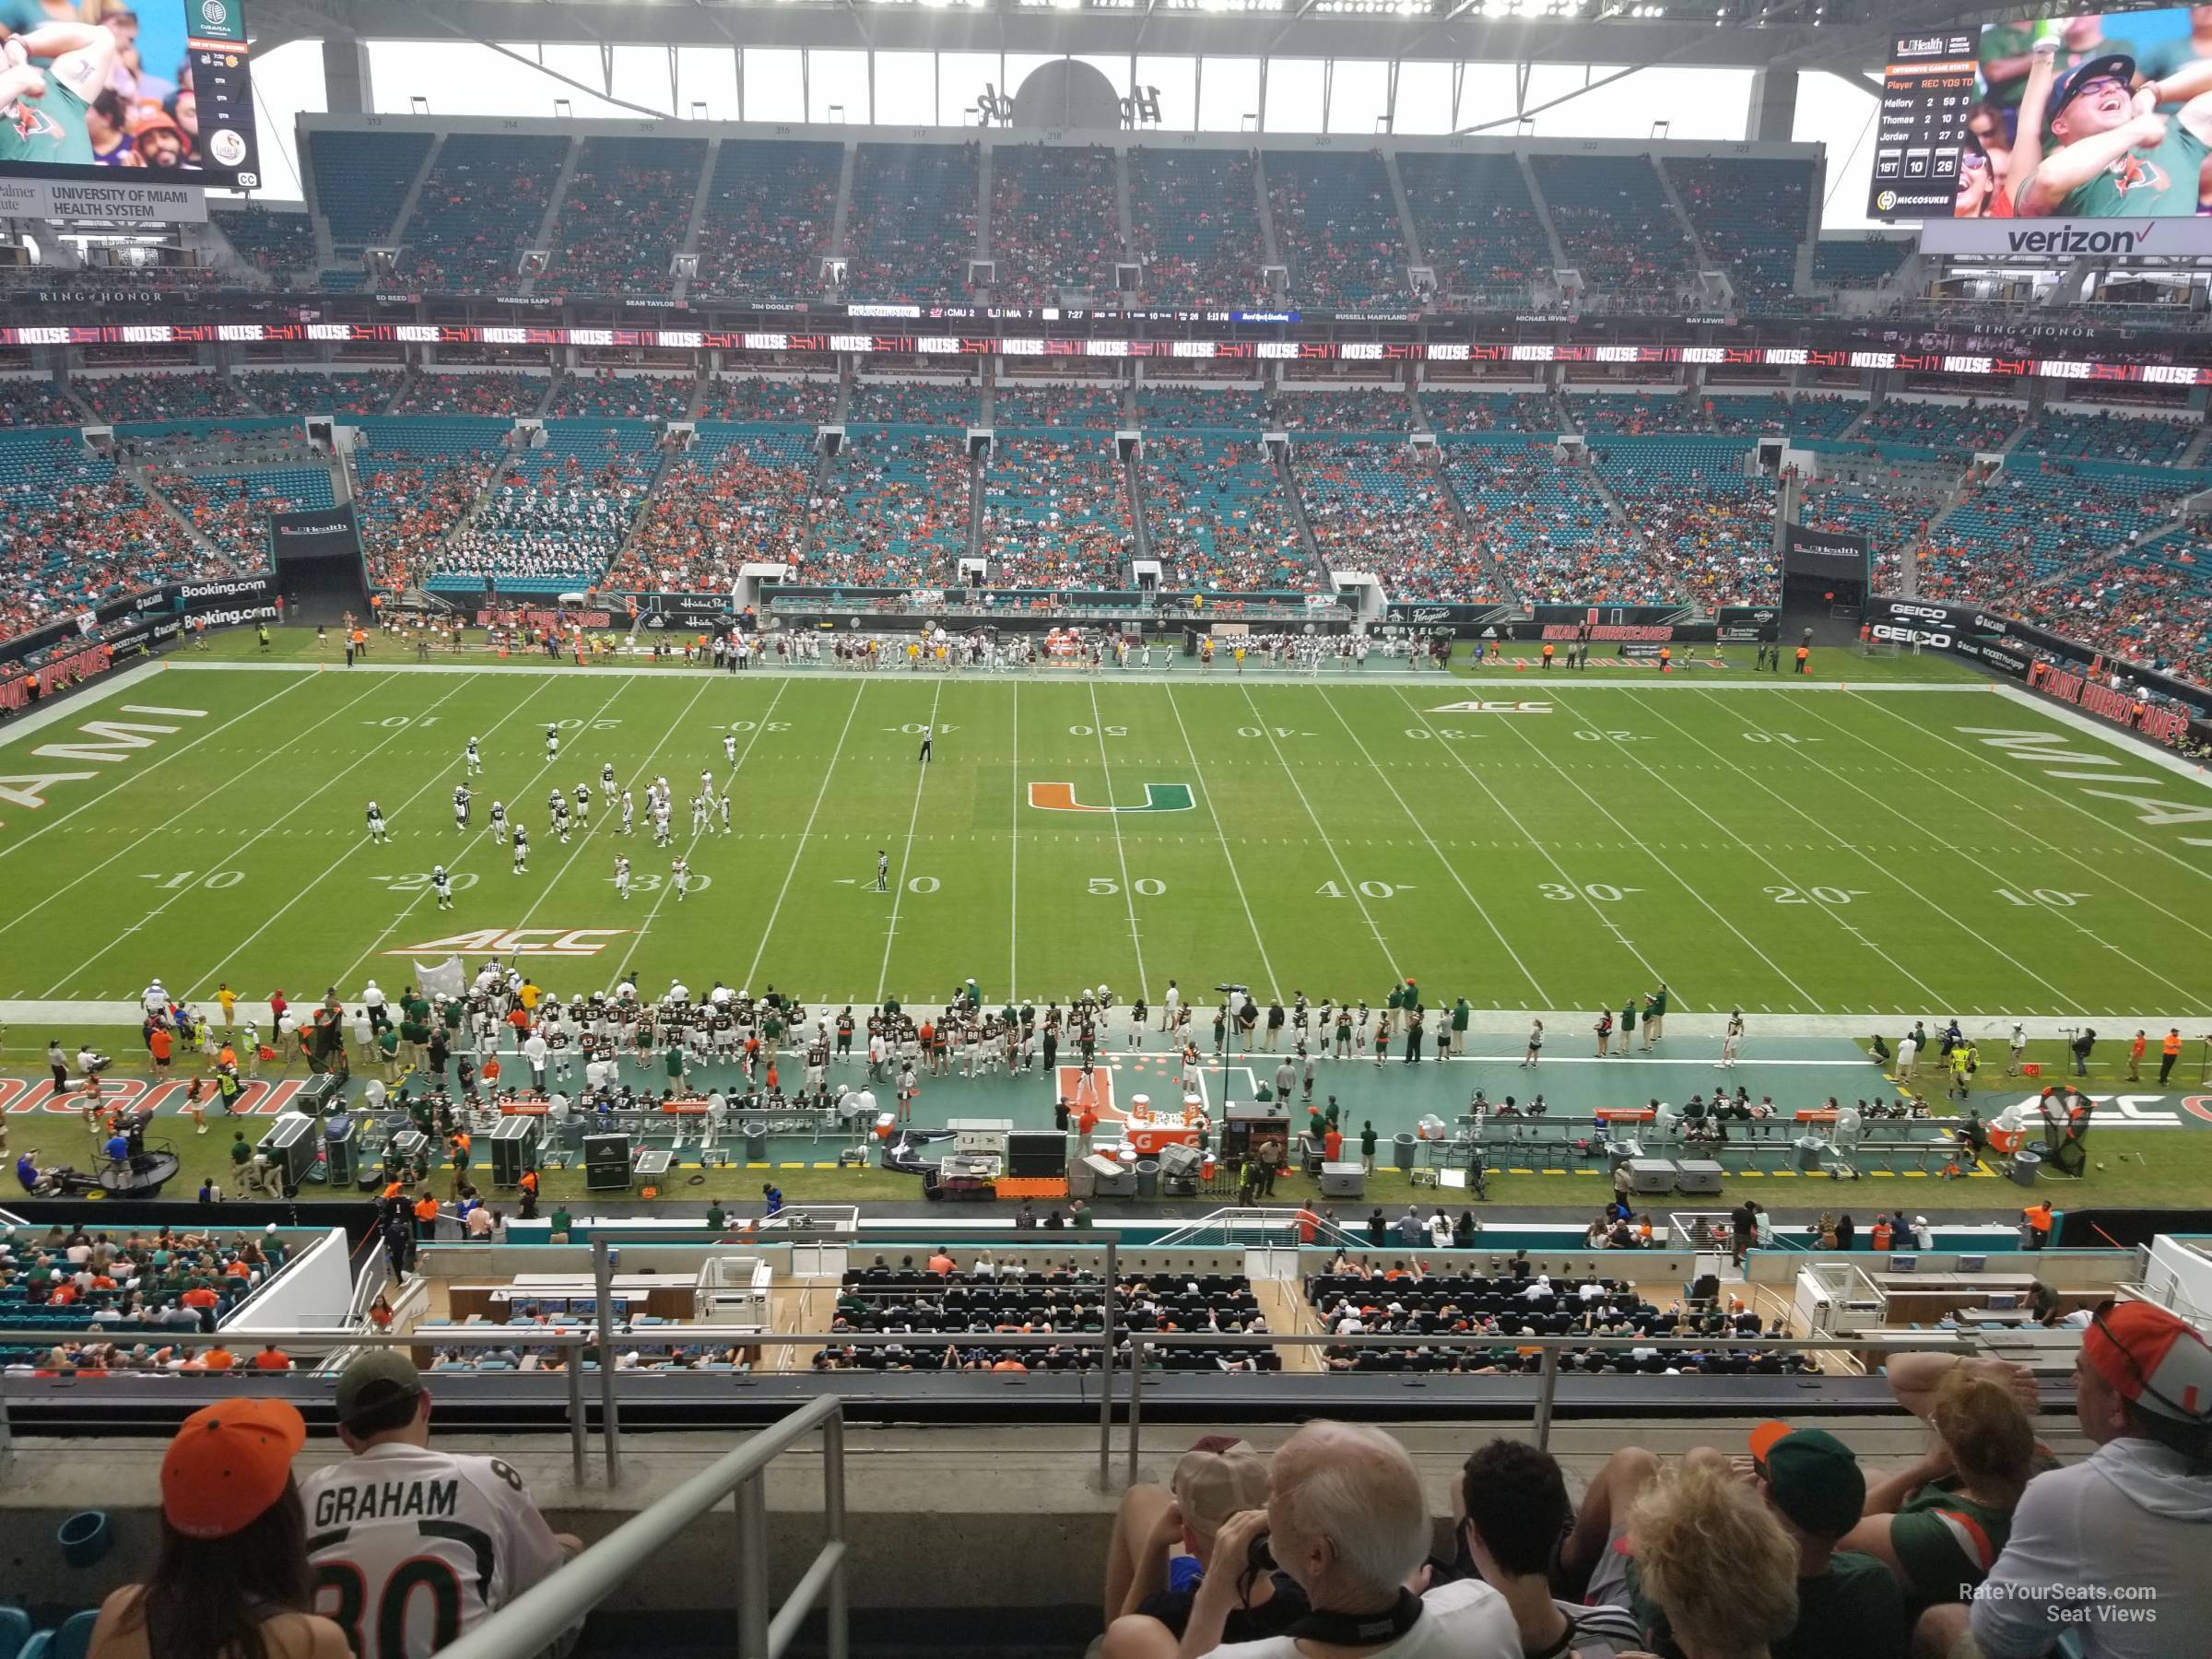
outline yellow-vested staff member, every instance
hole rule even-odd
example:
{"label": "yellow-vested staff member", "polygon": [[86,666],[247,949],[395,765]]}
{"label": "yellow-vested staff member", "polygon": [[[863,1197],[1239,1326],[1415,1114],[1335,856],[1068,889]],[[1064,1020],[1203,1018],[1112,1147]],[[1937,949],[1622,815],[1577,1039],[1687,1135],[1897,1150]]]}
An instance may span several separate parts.
{"label": "yellow-vested staff member", "polygon": [[[2060,81],[2053,96],[2047,125],[2055,147],[2013,185],[2018,218],[2102,218],[2192,217],[2197,213],[2201,166],[2212,149],[2212,59],[2188,63],[2168,76],[2135,87],[2136,61],[2126,54],[2110,53],[2081,62]],[[2159,105],[2179,105],[2171,115],[2159,112]]]}

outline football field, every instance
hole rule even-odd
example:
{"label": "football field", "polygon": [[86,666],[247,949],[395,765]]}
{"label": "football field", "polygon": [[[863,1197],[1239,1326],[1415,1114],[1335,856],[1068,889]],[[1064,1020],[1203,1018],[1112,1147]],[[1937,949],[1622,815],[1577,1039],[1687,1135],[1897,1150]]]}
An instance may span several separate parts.
{"label": "football field", "polygon": [[[649,996],[677,977],[841,1003],[938,1003],[971,976],[987,1000],[1059,998],[1103,983],[1119,1002],[1241,982],[1260,996],[1382,1000],[1396,979],[1417,978],[1430,1005],[1580,1012],[1668,984],[1678,1011],[1897,1017],[2212,1014],[2212,789],[2202,776],[2014,694],[1972,685],[1817,687],[1716,681],[1619,685],[1566,673],[1485,678],[984,677],[513,667],[174,664],[67,705],[38,731],[0,727],[0,1000],[132,998],[152,975],[193,1000],[228,982],[244,1000],[406,982],[416,962],[514,955],[547,988],[570,995],[633,975]],[[565,845],[549,830],[547,791],[598,785],[603,763],[640,798],[635,835],[604,799]],[[732,798],[730,827],[693,839],[688,804],[705,769]],[[652,844],[642,791],[659,774],[675,792],[675,849]],[[469,831],[455,830],[451,799],[471,735],[484,753]],[[526,874],[486,829],[495,797],[531,834]],[[688,855],[692,890],[680,900],[668,876],[672,851]],[[441,864],[453,877],[453,908],[437,908],[429,877]],[[379,846],[363,830],[371,798],[393,830]],[[632,860],[632,897],[617,897],[616,856]]]}

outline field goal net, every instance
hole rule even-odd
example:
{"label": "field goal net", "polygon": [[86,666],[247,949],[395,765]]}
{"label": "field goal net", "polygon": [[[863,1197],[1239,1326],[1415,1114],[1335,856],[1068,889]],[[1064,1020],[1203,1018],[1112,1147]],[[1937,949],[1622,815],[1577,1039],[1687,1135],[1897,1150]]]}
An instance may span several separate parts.
{"label": "field goal net", "polygon": [[[1863,629],[1852,647],[1853,653],[1864,658],[1898,658],[1901,655],[1903,648],[1900,641],[1875,638],[1866,630]],[[1913,649],[1917,655],[1918,645],[1916,641]]]}

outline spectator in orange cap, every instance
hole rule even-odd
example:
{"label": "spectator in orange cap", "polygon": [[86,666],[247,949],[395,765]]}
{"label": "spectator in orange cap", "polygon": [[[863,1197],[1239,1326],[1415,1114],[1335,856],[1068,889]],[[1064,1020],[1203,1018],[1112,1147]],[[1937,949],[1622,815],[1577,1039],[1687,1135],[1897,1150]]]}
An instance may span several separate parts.
{"label": "spectator in orange cap", "polygon": [[204,1408],[186,1418],[161,1461],[161,1547],[147,1581],[117,1590],[104,1601],[88,1647],[88,1659],[149,1659],[156,1654],[192,1654],[212,1659],[351,1659],[347,1641],[337,1624],[313,1614],[303,1510],[290,1467],[305,1439],[304,1423],[295,1407],[280,1400],[231,1399]]}

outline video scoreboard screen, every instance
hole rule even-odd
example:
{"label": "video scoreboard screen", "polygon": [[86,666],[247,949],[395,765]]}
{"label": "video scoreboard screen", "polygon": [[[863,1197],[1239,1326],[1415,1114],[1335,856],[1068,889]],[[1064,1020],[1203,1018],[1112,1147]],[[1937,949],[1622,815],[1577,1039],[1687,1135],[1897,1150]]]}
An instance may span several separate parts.
{"label": "video scoreboard screen", "polygon": [[141,0],[135,9],[99,0],[23,0],[0,9],[9,33],[10,59],[0,66],[0,176],[39,182],[62,193],[38,203],[10,198],[20,209],[65,216],[97,213],[102,199],[97,192],[68,194],[66,186],[200,185],[253,190],[261,185],[243,0]]}
{"label": "video scoreboard screen", "polygon": [[1957,193],[1958,171],[1967,138],[1969,112],[1976,101],[1977,37],[1972,30],[1941,30],[1895,37],[1886,71],[1870,184],[1869,215],[1886,220],[1950,216]]}
{"label": "video scoreboard screen", "polygon": [[[2084,12],[1963,28],[1941,28],[1894,36],[1886,70],[1869,190],[1869,216],[1883,220],[2185,221],[2125,245],[2038,247],[2026,226],[2008,235],[1948,229],[1941,234],[1942,252],[2151,252],[2201,253],[2212,248],[2212,192],[2202,181],[2201,120],[2184,113],[2212,84],[2212,6],[2167,7],[2124,12]],[[2092,160],[2053,165],[2076,146],[2098,146]],[[2112,135],[2124,127],[2131,140],[2116,157],[2109,152]],[[2149,112],[2136,107],[2145,89],[2156,87]],[[2022,194],[2030,178],[2043,187]]]}

